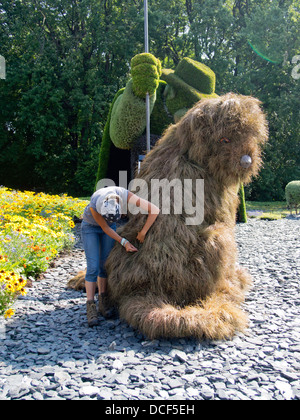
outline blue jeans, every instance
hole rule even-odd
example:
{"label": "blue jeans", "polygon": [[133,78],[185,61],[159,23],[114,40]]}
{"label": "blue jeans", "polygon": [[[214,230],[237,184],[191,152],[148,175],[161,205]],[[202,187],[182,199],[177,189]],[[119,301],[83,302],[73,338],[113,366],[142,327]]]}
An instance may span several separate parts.
{"label": "blue jeans", "polygon": [[[87,268],[85,280],[88,282],[97,282],[97,277],[107,278],[107,273],[105,269],[105,264],[110,252],[115,244],[115,240],[104,233],[100,226],[95,226],[83,221],[81,225],[81,235],[84,249],[86,257]],[[109,226],[114,230],[116,230],[116,225],[115,223]]]}

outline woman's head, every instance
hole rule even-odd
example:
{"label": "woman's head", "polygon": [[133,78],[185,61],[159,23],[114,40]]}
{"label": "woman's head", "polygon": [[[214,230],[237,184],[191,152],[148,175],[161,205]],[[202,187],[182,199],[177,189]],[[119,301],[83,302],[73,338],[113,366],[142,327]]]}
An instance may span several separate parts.
{"label": "woman's head", "polygon": [[112,223],[117,222],[120,220],[121,216],[121,199],[118,195],[114,194],[110,194],[105,198],[104,202],[103,200],[99,198],[96,204],[96,208],[98,213],[102,215],[102,217],[104,217],[106,221]]}

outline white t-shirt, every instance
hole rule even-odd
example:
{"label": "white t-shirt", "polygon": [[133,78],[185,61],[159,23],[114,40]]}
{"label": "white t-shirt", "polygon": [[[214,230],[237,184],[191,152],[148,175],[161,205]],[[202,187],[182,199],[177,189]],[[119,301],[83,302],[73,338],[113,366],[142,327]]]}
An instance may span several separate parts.
{"label": "white t-shirt", "polygon": [[99,198],[101,203],[100,208],[102,204],[108,195],[114,194],[119,196],[121,200],[120,199],[121,213],[123,214],[127,214],[127,208],[128,192],[125,188],[114,186],[102,188],[96,191],[92,196],[90,202],[86,207],[84,211],[83,218],[84,221],[92,225],[99,226],[93,217],[91,212],[91,208],[97,211],[96,204]]}

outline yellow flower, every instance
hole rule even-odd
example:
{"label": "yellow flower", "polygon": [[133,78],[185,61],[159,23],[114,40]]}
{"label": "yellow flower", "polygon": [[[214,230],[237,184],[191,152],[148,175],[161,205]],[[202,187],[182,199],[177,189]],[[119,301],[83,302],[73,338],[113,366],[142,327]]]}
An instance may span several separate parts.
{"label": "yellow flower", "polygon": [[11,315],[12,317],[15,313],[16,312],[12,309],[9,309],[5,312],[4,317],[7,318],[11,318]]}
{"label": "yellow flower", "polygon": [[27,220],[26,219],[20,216],[14,215],[11,217],[11,221],[14,222],[25,222],[26,224]]}
{"label": "yellow flower", "polygon": [[10,292],[14,292],[14,289],[12,284],[8,283],[7,285],[6,283],[6,289]]}

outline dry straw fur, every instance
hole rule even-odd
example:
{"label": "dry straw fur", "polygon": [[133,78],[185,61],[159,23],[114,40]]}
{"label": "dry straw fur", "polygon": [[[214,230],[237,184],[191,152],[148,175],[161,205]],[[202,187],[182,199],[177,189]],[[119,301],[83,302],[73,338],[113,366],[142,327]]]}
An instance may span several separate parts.
{"label": "dry straw fur", "polygon": [[[171,125],[152,151],[145,157],[139,177],[150,185],[151,179],[204,179],[205,193],[203,224],[195,226],[187,226],[185,222],[186,214],[160,214],[148,233],[143,244],[139,245],[135,238],[145,222],[147,215],[132,215],[120,234],[140,249],[134,254],[128,253],[117,243],[107,261],[109,292],[112,302],[119,310],[120,317],[149,338],[193,336],[197,338],[220,339],[231,338],[236,331],[243,331],[247,325],[247,317],[240,306],[251,283],[251,275],[237,265],[237,250],[234,232],[240,182],[248,183],[252,176],[257,174],[261,164],[261,146],[267,141],[268,135],[266,119],[257,99],[240,95],[229,94],[215,99],[200,100],[176,125]],[[252,158],[252,166],[247,169],[242,168],[240,161],[245,154]],[[228,138],[231,143],[221,143],[219,139]]]}

